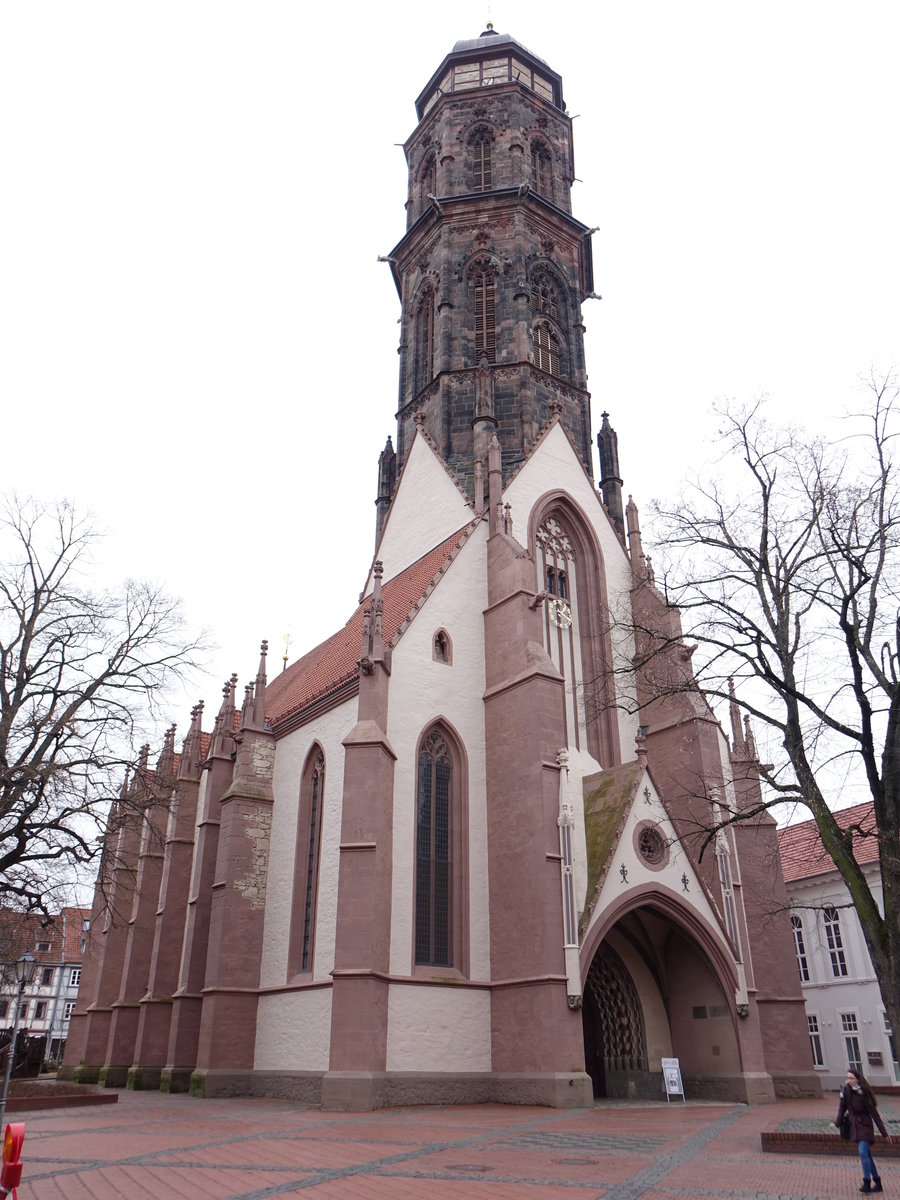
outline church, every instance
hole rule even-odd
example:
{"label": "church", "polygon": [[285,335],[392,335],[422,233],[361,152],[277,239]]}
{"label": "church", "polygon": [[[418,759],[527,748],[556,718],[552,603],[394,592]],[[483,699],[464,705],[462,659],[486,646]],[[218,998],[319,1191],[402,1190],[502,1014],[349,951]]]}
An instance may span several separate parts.
{"label": "church", "polygon": [[357,609],[340,630],[278,675],[269,669],[264,642],[257,674],[240,696],[232,676],[210,733],[198,704],[179,754],[173,727],[153,768],[147,750],[112,814],[89,945],[61,1076],[113,1087],[288,1097],[338,1110],[413,1104],[502,1102],[569,1107],[590,1105],[595,1097],[663,1097],[663,1059],[678,1058],[687,1096],[751,1102],[818,1093],[789,918],[771,914],[786,899],[773,820],[715,826],[761,796],[753,734],[733,704],[728,737],[694,682],[678,615],[655,585],[633,500],[624,503],[616,434],[603,412],[597,439],[600,481],[595,482],[581,308],[594,294],[590,230],[571,213],[574,143],[560,75],[512,37],[492,30],[456,44],[420,92],[408,142],[407,231],[388,257],[401,305],[398,427],[377,461],[376,548]]}

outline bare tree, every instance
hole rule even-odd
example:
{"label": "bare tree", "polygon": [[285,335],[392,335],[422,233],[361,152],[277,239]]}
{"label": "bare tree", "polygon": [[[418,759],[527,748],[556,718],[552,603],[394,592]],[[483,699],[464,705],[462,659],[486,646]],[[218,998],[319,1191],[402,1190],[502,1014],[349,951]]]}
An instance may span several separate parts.
{"label": "bare tree", "polygon": [[118,593],[94,591],[88,582],[89,553],[97,539],[93,527],[66,502],[51,508],[11,499],[0,514],[0,904],[46,912],[55,907],[81,869],[98,855],[113,801],[119,796],[124,775],[138,760],[136,746],[157,719],[160,701],[193,664],[202,644],[186,635],[179,603],[148,583],[128,581]]}
{"label": "bare tree", "polygon": [[[755,764],[769,790],[762,803],[725,814],[725,821],[751,819],[770,805],[793,801],[807,808],[855,906],[893,1029],[900,1029],[900,547],[900,499],[892,457],[897,387],[892,380],[872,382],[868,411],[849,420],[847,437],[837,445],[765,424],[759,406],[747,411],[724,410],[720,482],[697,483],[675,506],[657,506],[666,571],[662,604],[640,602],[641,591],[659,594],[645,568],[635,593],[638,704],[646,710],[667,692],[702,688],[707,695],[737,703],[769,732],[775,764]],[[842,828],[833,814],[847,788],[872,800],[875,826]],[[877,837],[881,896],[873,891],[857,857],[860,844]],[[683,638],[697,644],[692,655]]]}

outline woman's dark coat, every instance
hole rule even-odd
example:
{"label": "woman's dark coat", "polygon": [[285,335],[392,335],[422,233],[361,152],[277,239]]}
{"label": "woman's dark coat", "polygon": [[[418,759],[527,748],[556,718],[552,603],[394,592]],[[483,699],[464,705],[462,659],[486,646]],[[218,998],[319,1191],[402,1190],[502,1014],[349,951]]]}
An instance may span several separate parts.
{"label": "woman's dark coat", "polygon": [[841,1088],[838,1113],[835,1123],[839,1128],[845,1112],[849,1113],[850,1137],[854,1142],[865,1141],[871,1143],[874,1139],[874,1121],[882,1136],[887,1136],[884,1124],[876,1105],[867,1103],[863,1093],[847,1085]]}

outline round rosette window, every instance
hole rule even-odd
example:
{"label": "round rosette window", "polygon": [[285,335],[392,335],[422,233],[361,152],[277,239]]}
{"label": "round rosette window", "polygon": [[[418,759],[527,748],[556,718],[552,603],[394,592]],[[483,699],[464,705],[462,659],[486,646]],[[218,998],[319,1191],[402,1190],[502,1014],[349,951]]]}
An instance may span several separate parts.
{"label": "round rosette window", "polygon": [[652,869],[658,870],[666,866],[669,856],[669,850],[667,841],[658,825],[650,821],[644,821],[636,828],[634,839],[635,849],[644,863]]}

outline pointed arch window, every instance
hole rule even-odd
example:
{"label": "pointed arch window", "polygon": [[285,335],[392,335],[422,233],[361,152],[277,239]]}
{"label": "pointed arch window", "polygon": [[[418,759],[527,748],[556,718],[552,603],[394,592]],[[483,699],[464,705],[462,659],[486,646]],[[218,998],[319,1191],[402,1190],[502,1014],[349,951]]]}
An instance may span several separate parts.
{"label": "pointed arch window", "polygon": [[294,972],[311,972],[313,968],[321,847],[322,823],[325,789],[325,759],[322,749],[317,745],[310,751],[302,776],[296,848],[291,931],[291,965]]}
{"label": "pointed arch window", "polygon": [[417,309],[415,328],[415,388],[418,392],[432,380],[434,372],[434,293],[429,287],[424,294]]}
{"label": "pointed arch window", "polygon": [[541,370],[556,377],[560,377],[560,342],[558,336],[546,322],[540,322],[533,327],[533,346],[534,364]]}
{"label": "pointed arch window", "polygon": [[492,141],[490,134],[487,130],[480,130],[473,137],[470,143],[470,148],[472,157],[473,191],[490,191],[492,187],[492,165],[491,161]]}
{"label": "pointed arch window", "polygon": [[544,315],[554,320],[558,320],[558,295],[555,286],[545,277],[541,276],[534,280],[531,293],[532,305],[532,310],[535,316]]}
{"label": "pointed arch window", "polygon": [[533,184],[537,192],[541,195],[552,199],[552,162],[550,154],[546,147],[540,142],[534,142],[532,146],[532,174]]}
{"label": "pointed arch window", "polygon": [[484,353],[490,362],[496,361],[495,285],[495,274],[490,268],[478,268],[473,275],[475,341],[476,363]]}
{"label": "pointed arch window", "polygon": [[414,894],[414,963],[416,967],[452,967],[464,974],[467,970],[467,826],[464,757],[455,740],[439,723],[427,730],[419,745],[416,778],[415,873]]}
{"label": "pointed arch window", "polygon": [[420,201],[423,207],[427,202],[430,195],[436,194],[436,169],[435,158],[433,154],[429,154],[423,165],[420,176]]}
{"label": "pointed arch window", "polygon": [[416,867],[415,963],[448,966],[452,965],[452,827],[453,763],[446,741],[439,730],[434,730],[427,737],[420,750],[417,777]]}

